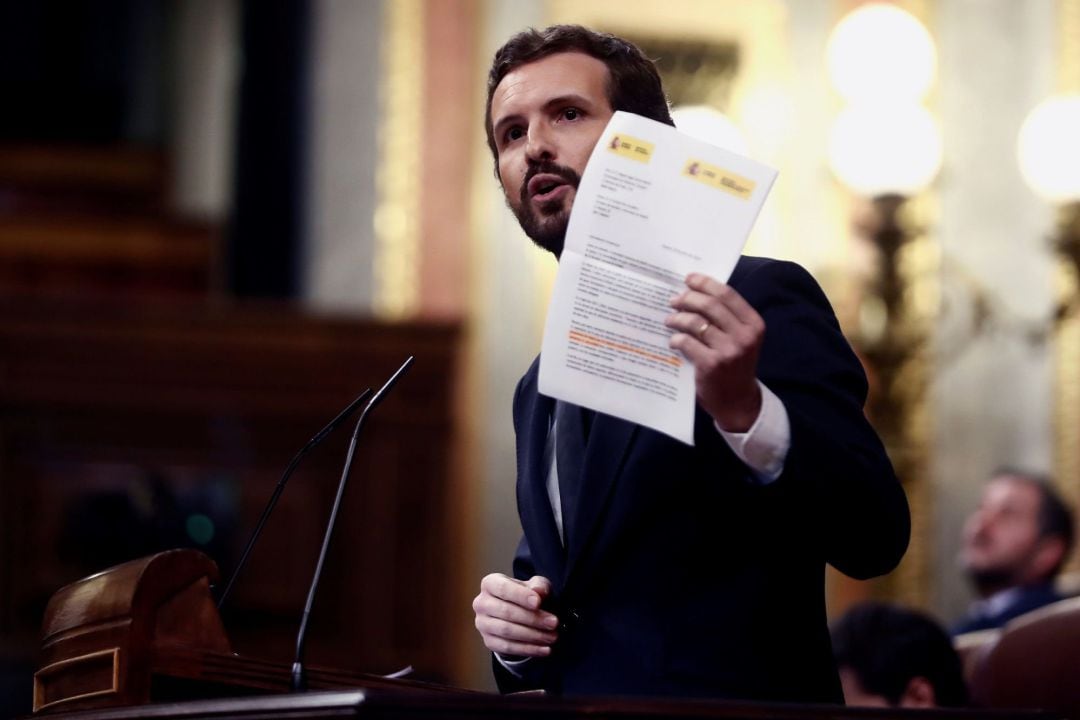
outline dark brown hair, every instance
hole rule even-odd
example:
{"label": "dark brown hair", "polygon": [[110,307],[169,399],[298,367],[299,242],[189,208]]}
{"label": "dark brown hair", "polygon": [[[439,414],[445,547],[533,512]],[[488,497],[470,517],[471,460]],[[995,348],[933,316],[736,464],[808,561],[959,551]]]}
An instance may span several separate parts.
{"label": "dark brown hair", "polygon": [[892,706],[898,706],[910,681],[916,677],[924,677],[933,687],[936,705],[943,707],[964,707],[968,698],[960,659],[945,631],[930,617],[920,612],[880,602],[867,602],[855,606],[831,626],[831,637],[837,666],[852,670],[864,692],[883,696]]}
{"label": "dark brown hair", "polygon": [[674,126],[656,66],[636,45],[614,35],[594,31],[579,25],[555,25],[541,30],[529,29],[512,36],[495,54],[488,80],[485,114],[485,127],[488,143],[496,163],[496,175],[498,175],[498,152],[494,137],[491,113],[493,93],[505,75],[518,67],[557,53],[566,52],[581,52],[604,62],[609,71],[607,94],[612,109],[634,113]]}

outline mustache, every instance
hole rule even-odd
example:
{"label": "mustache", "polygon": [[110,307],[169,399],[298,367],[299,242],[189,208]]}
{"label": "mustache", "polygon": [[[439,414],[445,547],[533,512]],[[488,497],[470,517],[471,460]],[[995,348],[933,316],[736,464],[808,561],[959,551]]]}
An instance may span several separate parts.
{"label": "mustache", "polygon": [[528,200],[528,191],[529,181],[538,174],[549,174],[557,176],[576,189],[580,182],[580,176],[571,168],[559,165],[551,161],[545,160],[531,165],[525,175],[521,186],[520,193],[521,199],[523,206]]}

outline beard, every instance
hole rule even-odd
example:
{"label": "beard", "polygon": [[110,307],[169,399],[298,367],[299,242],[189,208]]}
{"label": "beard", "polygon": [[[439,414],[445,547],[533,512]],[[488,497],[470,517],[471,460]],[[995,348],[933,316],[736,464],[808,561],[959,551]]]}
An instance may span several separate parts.
{"label": "beard", "polygon": [[561,257],[569,220],[571,206],[562,199],[557,199],[537,205],[531,201],[528,192],[529,181],[538,174],[549,174],[557,176],[576,190],[580,181],[580,176],[572,169],[546,160],[530,166],[521,185],[518,207],[510,206],[523,231],[537,246],[554,254],[557,259]]}
{"label": "beard", "polygon": [[994,567],[979,569],[968,569],[968,576],[977,594],[981,597],[988,597],[999,591],[1019,584],[1015,572],[1008,568]]}

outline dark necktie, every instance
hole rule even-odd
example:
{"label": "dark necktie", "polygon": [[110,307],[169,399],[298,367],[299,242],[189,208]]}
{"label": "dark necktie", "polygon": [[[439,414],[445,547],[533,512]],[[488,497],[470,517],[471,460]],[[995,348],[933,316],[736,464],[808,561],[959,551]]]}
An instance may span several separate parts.
{"label": "dark necktie", "polygon": [[555,409],[556,455],[556,463],[558,476],[563,524],[564,546],[568,546],[577,507],[579,503],[583,463],[588,436],[594,412],[573,404],[557,400]]}

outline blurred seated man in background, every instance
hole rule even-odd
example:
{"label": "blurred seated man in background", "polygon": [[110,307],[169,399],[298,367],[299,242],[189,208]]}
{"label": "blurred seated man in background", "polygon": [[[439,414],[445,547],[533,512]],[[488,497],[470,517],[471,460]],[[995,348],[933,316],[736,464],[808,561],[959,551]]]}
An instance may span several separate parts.
{"label": "blurred seated man in background", "polygon": [[968,695],[962,673],[961,662],[946,632],[934,621],[922,613],[882,603],[864,603],[851,609],[834,624],[831,630],[834,654],[841,678],[846,704],[852,706],[922,708],[965,706]]}
{"label": "blurred seated man in background", "polygon": [[1073,520],[1071,512],[1046,478],[1012,469],[1001,469],[995,473],[984,489],[980,505],[965,523],[960,561],[979,597],[966,614],[952,628],[953,635],[1001,627],[1015,617],[1061,599],[1053,585],[1054,580],[1066,560],[1073,541]]}

